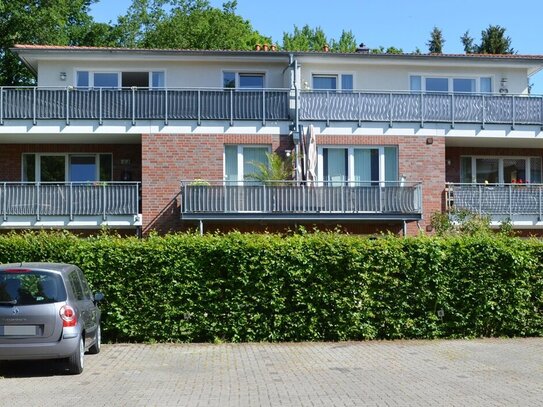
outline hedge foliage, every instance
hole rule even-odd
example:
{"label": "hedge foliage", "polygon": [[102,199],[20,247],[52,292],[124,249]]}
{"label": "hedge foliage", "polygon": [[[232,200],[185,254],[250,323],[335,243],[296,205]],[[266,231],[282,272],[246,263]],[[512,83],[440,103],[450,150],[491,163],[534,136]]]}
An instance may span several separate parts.
{"label": "hedge foliage", "polygon": [[[115,341],[280,341],[368,339],[381,338],[446,338],[492,336],[539,336],[543,334],[543,243],[498,235],[406,238],[387,237],[372,239],[330,233],[296,234],[289,236],[232,233],[227,235],[210,235],[176,234],[138,239],[105,235],[82,239],[66,233],[30,233],[0,235],[0,262],[39,261],[69,262],[81,266],[94,289],[105,292],[106,300],[103,304],[103,330],[107,339]],[[442,319],[438,315],[439,310],[445,311]]]}

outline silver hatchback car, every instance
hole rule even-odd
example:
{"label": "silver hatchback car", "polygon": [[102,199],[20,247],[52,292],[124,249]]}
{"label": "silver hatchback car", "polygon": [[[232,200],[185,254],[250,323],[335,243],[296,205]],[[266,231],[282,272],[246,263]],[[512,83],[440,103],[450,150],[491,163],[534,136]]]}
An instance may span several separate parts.
{"label": "silver hatchback car", "polygon": [[74,265],[50,263],[18,263],[0,265],[0,360],[65,359],[67,370],[74,375],[83,372],[85,350],[94,355],[99,353],[101,344],[100,311],[97,304],[104,299],[101,293],[92,294],[81,270]]}

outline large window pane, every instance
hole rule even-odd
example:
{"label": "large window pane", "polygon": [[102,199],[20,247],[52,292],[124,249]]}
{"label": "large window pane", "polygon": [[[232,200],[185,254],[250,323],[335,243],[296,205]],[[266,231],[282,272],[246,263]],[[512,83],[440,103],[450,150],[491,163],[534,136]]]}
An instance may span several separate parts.
{"label": "large window pane", "polygon": [[313,89],[318,90],[336,90],[337,88],[337,77],[335,76],[314,76],[313,79]]}
{"label": "large window pane", "polygon": [[499,159],[476,159],[476,183],[499,183]]}
{"label": "large window pane", "polygon": [[491,93],[492,91],[492,78],[488,77],[482,77],[484,78],[480,78],[480,91],[483,93]]}
{"label": "large window pane", "polygon": [[80,88],[85,88],[89,86],[89,72],[87,71],[78,71],[76,75],[76,86]]}
{"label": "large window pane", "polygon": [[530,159],[530,182],[533,183],[541,183],[542,181],[541,173],[542,169],[542,165],[541,158],[539,157],[534,157]]}
{"label": "large window pane", "polygon": [[65,156],[40,156],[40,181],[45,182],[65,182]]}
{"label": "large window pane", "polygon": [[225,145],[225,181],[238,181],[238,164],[237,159],[238,161],[237,153],[238,147],[234,145]]}
{"label": "large window pane", "polygon": [[379,173],[379,149],[354,149],[354,180],[358,182],[377,182],[380,180]]}
{"label": "large window pane", "polygon": [[239,87],[242,88],[263,88],[264,86],[264,76],[261,74],[240,74],[239,77]]}
{"label": "large window pane", "polygon": [[348,171],[347,167],[348,159],[348,150],[340,148],[325,148],[323,151],[324,179],[326,181],[331,181],[334,186],[343,184],[348,178]]}
{"label": "large window pane", "polygon": [[385,181],[398,181],[398,168],[397,147],[384,147],[385,161]]}
{"label": "large window pane", "polygon": [[431,92],[448,92],[448,79],[446,78],[426,78],[425,82],[426,86],[426,91]]}
{"label": "large window pane", "polygon": [[243,163],[244,179],[251,179],[250,175],[254,174],[259,172],[257,163],[268,165],[267,155],[268,149],[264,147],[244,147],[243,150]]}
{"label": "large window pane", "polygon": [[422,80],[421,76],[415,76],[417,75],[413,76],[410,76],[410,90],[413,91],[421,91],[422,89]]}
{"label": "large window pane", "polygon": [[526,159],[503,159],[503,165],[504,183],[522,183],[526,182]]}
{"label": "large window pane", "polygon": [[118,88],[118,74],[116,73],[94,73],[94,87]]}
{"label": "large window pane", "polygon": [[235,82],[236,74],[233,72],[224,72],[223,75],[223,87],[226,88],[235,88],[236,86],[236,80]]}
{"label": "large window pane", "polygon": [[35,154],[23,154],[23,177],[22,175],[23,181],[31,182],[35,182],[35,171],[36,167],[35,160]]}
{"label": "large window pane", "polygon": [[152,88],[164,88],[165,86],[165,76],[164,72],[156,71],[158,72],[152,72]]}
{"label": "large window pane", "polygon": [[343,91],[352,91],[353,89],[353,75],[348,74],[345,74],[341,75],[341,87]]}
{"label": "large window pane", "polygon": [[472,183],[473,179],[472,172],[472,158],[470,157],[461,157],[460,162],[460,182],[463,183]]}
{"label": "large window pane", "polygon": [[99,157],[99,163],[100,181],[111,181],[112,179],[112,155],[110,154],[100,154]]}
{"label": "large window pane", "polygon": [[459,93],[472,93],[476,92],[476,83],[475,79],[453,79],[453,91]]}
{"label": "large window pane", "polygon": [[134,87],[138,87],[149,88],[149,72],[122,72],[121,77],[122,87],[129,88]]}
{"label": "large window pane", "polygon": [[70,156],[70,165],[69,169],[70,175],[70,181],[76,182],[95,181],[97,177],[96,158],[93,154],[92,156]]}

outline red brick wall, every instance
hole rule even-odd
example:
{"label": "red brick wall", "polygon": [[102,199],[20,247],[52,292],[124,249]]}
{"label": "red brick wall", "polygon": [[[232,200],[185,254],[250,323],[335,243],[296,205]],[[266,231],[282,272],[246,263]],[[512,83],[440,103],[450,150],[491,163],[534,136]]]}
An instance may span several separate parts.
{"label": "red brick wall", "polygon": [[[21,181],[22,161],[22,153],[112,153],[113,161],[113,180],[120,181],[122,172],[127,170],[131,172],[132,176],[132,181],[141,181],[141,146],[138,144],[38,144],[0,144],[0,181],[10,181],[14,182]],[[130,165],[122,165],[120,161],[126,159],[130,160]]]}
{"label": "red brick wall", "polygon": [[[223,158],[224,144],[255,144],[270,145],[273,151],[281,151],[292,148],[290,137],[269,135],[203,135],[181,134],[170,135],[160,134],[143,134],[142,139],[142,173],[144,233],[154,229],[164,232],[169,230],[192,229],[196,227],[194,223],[181,222],[179,208],[180,181],[200,178],[210,180],[221,180],[223,176]],[[445,146],[443,138],[434,137],[431,144],[427,144],[427,138],[408,136],[351,136],[319,135],[316,142],[321,145],[360,145],[399,146],[399,173],[406,176],[406,181],[423,181],[423,198],[424,218],[420,227],[425,228],[431,214],[442,210],[445,179]],[[366,223],[343,225],[350,233],[372,233],[386,229],[398,234],[401,230],[401,225],[370,225]],[[241,230],[287,230],[289,225],[260,224],[247,225],[208,225],[207,230],[235,228]],[[418,233],[417,225],[413,223],[407,227],[410,234]],[[327,225],[333,229],[336,225]]]}
{"label": "red brick wall", "polygon": [[279,151],[289,145],[289,137],[274,135],[193,134],[143,134],[142,139],[142,188],[143,192],[142,203],[143,209],[144,233],[154,229],[164,232],[194,227],[191,225],[182,225],[180,218],[179,203],[180,181],[197,179],[216,180],[223,180],[223,153],[225,144],[259,144],[271,146],[273,151]]}
{"label": "red brick wall", "polygon": [[487,148],[465,147],[446,147],[446,178],[447,182],[460,182],[460,157],[465,156],[535,156],[539,157],[543,156],[543,149],[525,148]]}

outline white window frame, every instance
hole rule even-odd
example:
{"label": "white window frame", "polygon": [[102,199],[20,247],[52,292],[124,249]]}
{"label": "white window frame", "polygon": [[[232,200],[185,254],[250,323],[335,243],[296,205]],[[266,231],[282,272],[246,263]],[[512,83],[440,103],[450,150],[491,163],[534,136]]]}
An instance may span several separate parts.
{"label": "white window frame", "polygon": [[[489,93],[494,93],[495,85],[495,75],[490,74],[486,75],[472,76],[468,75],[446,74],[447,73],[439,74],[433,74],[412,72],[408,74],[407,83],[407,87],[411,92],[411,76],[419,76],[421,79],[421,91],[426,93],[426,78],[440,78],[448,80],[448,88],[447,93],[453,93],[453,83],[454,79],[464,79],[475,80],[475,84],[476,88],[474,93],[481,93],[481,78],[491,78],[491,92]],[[459,93],[465,93],[463,92],[456,92]]]}
{"label": "white window frame", "polygon": [[342,84],[342,75],[348,75],[352,76],[353,80],[353,89],[347,89],[347,91],[354,91],[356,88],[355,84],[356,82],[356,77],[354,72],[344,71],[339,72],[335,71],[334,72],[326,71],[317,71],[313,72],[310,72],[311,85],[311,89],[315,91],[314,82],[314,77],[335,77],[336,79],[337,89],[336,87],[335,91],[343,91]]}
{"label": "white window frame", "polygon": [[148,89],[162,89],[159,87],[156,88],[152,86],[152,74],[155,72],[162,72],[164,75],[164,88],[166,88],[167,80],[167,72],[164,68],[150,69],[144,69],[138,68],[134,69],[112,70],[97,69],[75,68],[73,76],[74,80],[73,86],[77,89],[77,76],[78,72],[88,72],[89,76],[89,82],[88,89],[94,89],[94,74],[99,73],[117,73],[117,81],[118,87],[106,88],[105,89],[122,89],[122,72],[148,72],[148,81],[149,85]]}
{"label": "white window frame", "polygon": [[355,176],[354,169],[355,171],[354,158],[354,150],[379,150],[379,180],[373,182],[379,182],[381,186],[385,186],[386,175],[385,173],[386,169],[385,162],[385,147],[392,147],[397,148],[397,146],[388,146],[382,145],[370,146],[366,145],[354,146],[329,145],[318,146],[317,153],[318,151],[317,166],[317,179],[321,184],[328,181],[324,179],[324,164],[323,149],[339,149],[348,151],[347,172],[347,178],[346,183],[351,186],[357,186],[360,182],[355,180]]}
{"label": "white window frame", "polygon": [[[263,70],[241,69],[225,69],[227,68],[221,70],[220,84],[220,88],[227,89],[233,89],[237,90],[241,89],[246,90],[251,90],[266,89],[267,87],[268,70]],[[251,74],[258,75],[263,77],[263,88],[240,88],[240,74]],[[224,88],[224,74],[228,72],[235,73],[235,88]]]}
{"label": "white window frame", "polygon": [[[232,181],[231,183],[229,182],[228,185],[243,185],[245,175],[244,172],[244,148],[265,148],[269,154],[271,151],[271,145],[255,144],[225,144],[223,148],[223,180],[228,181]],[[233,180],[227,180],[226,167],[226,146],[237,146],[237,173],[238,179],[236,184]]]}
{"label": "white window frame", "polygon": [[35,182],[42,182],[40,177],[41,171],[41,156],[61,156],[65,157],[65,182],[72,182],[70,178],[70,157],[79,156],[94,156],[96,168],[95,178],[99,181],[100,171],[100,155],[110,155],[112,164],[110,178],[113,179],[113,154],[106,152],[95,153],[91,152],[87,153],[86,152],[66,153],[44,153],[26,152],[21,154],[21,180],[24,180],[24,155],[34,155],[35,161]]}
{"label": "white window frame", "polygon": [[[542,159],[541,157],[537,156],[498,156],[466,155],[459,156],[461,161],[463,157],[464,158],[471,158],[471,167],[472,175],[471,184],[477,184],[476,161],[478,159],[493,159],[498,160],[498,184],[505,184],[504,179],[504,161],[509,159],[514,160],[525,160],[525,167],[526,177],[525,181],[528,183],[531,183],[531,159],[535,158]],[[464,178],[462,171],[462,167],[460,165],[460,181]],[[543,173],[543,167],[542,170]]]}

